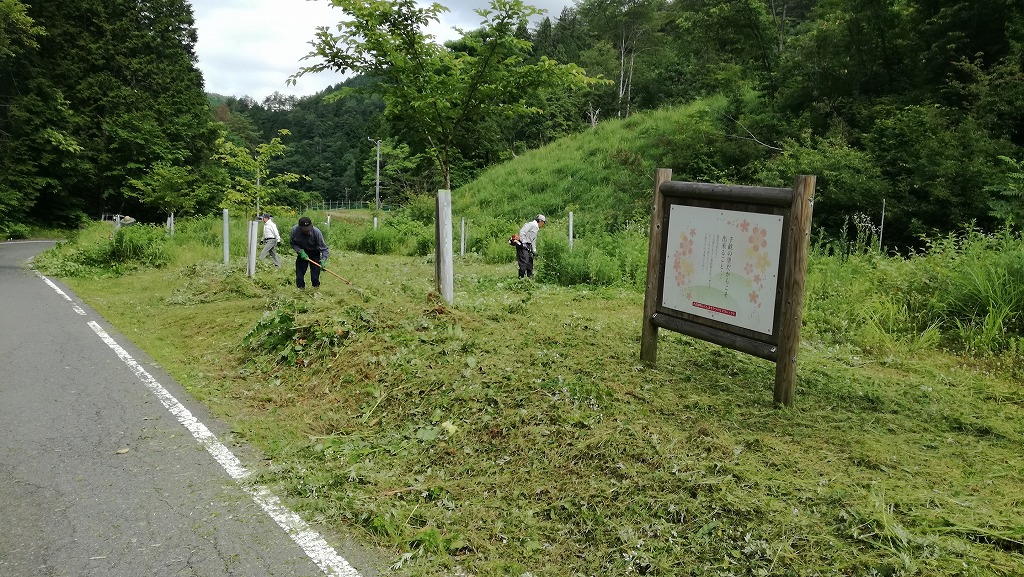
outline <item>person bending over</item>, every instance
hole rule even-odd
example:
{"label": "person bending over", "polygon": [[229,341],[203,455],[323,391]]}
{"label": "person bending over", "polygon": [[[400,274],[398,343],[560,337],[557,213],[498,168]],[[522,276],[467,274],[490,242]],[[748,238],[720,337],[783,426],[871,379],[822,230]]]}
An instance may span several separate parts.
{"label": "person bending over", "polygon": [[[310,280],[313,288],[318,288],[320,284],[320,272],[329,255],[329,249],[326,244],[322,233],[317,227],[313,226],[311,219],[306,216],[302,216],[291,230],[290,237],[290,245],[297,255],[295,268],[296,272],[296,288],[305,289],[305,274],[308,267],[310,274]],[[311,260],[314,264],[310,267]]]}
{"label": "person bending over", "polygon": [[539,230],[546,222],[546,217],[542,214],[538,214],[534,219],[525,223],[518,234],[520,242],[516,247],[519,270],[518,276],[520,278],[533,276],[534,262],[534,257],[537,252],[536,243]]}

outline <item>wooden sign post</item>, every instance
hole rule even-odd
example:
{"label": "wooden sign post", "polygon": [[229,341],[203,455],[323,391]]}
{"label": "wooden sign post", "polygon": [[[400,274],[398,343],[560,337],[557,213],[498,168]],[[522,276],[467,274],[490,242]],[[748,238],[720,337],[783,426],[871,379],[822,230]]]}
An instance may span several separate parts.
{"label": "wooden sign post", "polygon": [[787,406],[793,405],[813,199],[816,177],[798,176],[793,188],[771,188],[671,181],[670,169],[658,169],[655,180],[640,357],[647,363],[656,364],[658,329],[664,328],[776,362],[774,403]]}

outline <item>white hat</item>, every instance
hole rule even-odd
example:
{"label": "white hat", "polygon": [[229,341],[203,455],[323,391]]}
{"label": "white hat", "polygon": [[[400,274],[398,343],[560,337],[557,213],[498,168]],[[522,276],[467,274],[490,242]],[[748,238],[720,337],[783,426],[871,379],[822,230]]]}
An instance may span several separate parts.
{"label": "white hat", "polygon": [[542,222],[546,222],[546,217],[542,214],[538,214],[535,219],[537,221]]}

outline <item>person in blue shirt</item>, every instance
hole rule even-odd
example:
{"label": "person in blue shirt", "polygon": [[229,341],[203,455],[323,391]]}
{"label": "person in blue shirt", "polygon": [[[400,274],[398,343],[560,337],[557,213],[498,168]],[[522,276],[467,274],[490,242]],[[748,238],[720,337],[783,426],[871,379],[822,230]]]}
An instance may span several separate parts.
{"label": "person in blue shirt", "polygon": [[[308,267],[312,288],[318,288],[320,284],[320,276],[321,268],[325,263],[329,255],[329,249],[326,244],[322,233],[317,227],[313,226],[311,219],[306,216],[302,216],[291,230],[290,235],[290,245],[297,255],[295,268],[296,272],[296,285],[300,290],[305,288],[305,274]],[[309,261],[316,263],[310,268]]]}

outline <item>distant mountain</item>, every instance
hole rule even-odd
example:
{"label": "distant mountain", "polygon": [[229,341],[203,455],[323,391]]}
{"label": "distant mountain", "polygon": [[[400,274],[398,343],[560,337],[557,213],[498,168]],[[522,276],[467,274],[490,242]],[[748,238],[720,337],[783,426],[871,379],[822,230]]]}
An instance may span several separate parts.
{"label": "distant mountain", "polygon": [[211,107],[216,107],[222,105],[226,103],[227,99],[232,98],[229,96],[213,93],[206,93],[206,96]]}

